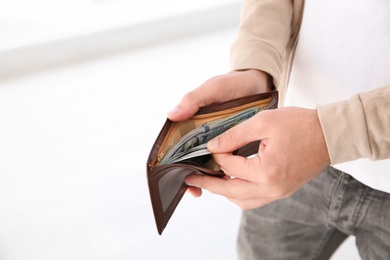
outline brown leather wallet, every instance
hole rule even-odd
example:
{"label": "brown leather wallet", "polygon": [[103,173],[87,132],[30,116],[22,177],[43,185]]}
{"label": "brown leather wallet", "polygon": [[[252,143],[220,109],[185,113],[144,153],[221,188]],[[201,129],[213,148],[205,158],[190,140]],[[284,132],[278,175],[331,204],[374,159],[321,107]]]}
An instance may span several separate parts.
{"label": "brown leather wallet", "polygon": [[[190,174],[204,174],[217,177],[223,177],[224,173],[219,168],[210,154],[203,155],[198,158],[167,164],[160,164],[161,160],[168,150],[182,137],[190,131],[201,125],[214,120],[224,118],[249,108],[258,107],[259,111],[269,109],[277,108],[278,100],[278,91],[272,91],[259,94],[210,105],[200,108],[194,116],[187,120],[179,122],[173,122],[167,119],[158,136],[152,148],[147,161],[147,177],[151,201],[158,233],[161,235],[167,224],[188,187],[184,182],[184,178]],[[245,157],[256,154],[261,140],[251,143],[235,151],[234,154],[240,155]]]}

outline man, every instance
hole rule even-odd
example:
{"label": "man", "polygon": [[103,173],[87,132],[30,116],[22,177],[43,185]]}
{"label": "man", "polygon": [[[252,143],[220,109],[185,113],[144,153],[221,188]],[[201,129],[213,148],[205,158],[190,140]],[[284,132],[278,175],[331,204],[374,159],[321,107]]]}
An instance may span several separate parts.
{"label": "man", "polygon": [[[246,0],[243,4],[239,34],[231,49],[232,72],[212,78],[194,90],[185,95],[177,107],[167,115],[171,120],[178,121],[190,118],[200,106],[266,91],[276,88],[282,96],[279,109],[262,112],[209,142],[208,147],[217,162],[228,177],[224,179],[195,175],[188,176],[185,181],[190,187],[189,192],[199,197],[202,189],[224,196],[244,209],[238,241],[238,253],[241,259],[328,259],[347,236],[354,235],[362,259],[390,259],[390,82],[390,2],[385,0],[371,1],[363,0],[357,1],[315,0],[299,1],[277,0]],[[249,159],[232,155],[232,151],[254,140],[261,140],[257,156]]]}

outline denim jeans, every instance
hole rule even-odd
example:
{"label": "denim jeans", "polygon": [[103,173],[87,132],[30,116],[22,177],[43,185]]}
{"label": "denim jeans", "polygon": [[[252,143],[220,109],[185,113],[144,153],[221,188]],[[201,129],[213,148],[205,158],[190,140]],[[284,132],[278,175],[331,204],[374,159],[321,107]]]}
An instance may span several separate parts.
{"label": "denim jeans", "polygon": [[244,211],[238,237],[238,251],[239,259],[284,259],[329,259],[338,246],[350,235],[355,236],[357,248],[362,259],[390,259],[390,194],[370,188],[359,182],[347,174],[328,166],[327,169],[291,196],[256,209]]}

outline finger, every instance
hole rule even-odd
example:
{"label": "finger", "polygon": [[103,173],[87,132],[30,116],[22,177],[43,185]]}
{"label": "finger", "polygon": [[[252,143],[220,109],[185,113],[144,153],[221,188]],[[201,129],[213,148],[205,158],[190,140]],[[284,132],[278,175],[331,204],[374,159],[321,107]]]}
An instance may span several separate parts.
{"label": "finger", "polygon": [[228,175],[231,176],[242,179],[247,180],[251,182],[257,182],[261,173],[262,166],[260,157],[256,156],[252,158],[248,158],[230,154],[232,153],[225,153],[221,154],[212,154],[215,161],[220,167],[223,172]]}
{"label": "finger", "polygon": [[215,153],[220,153],[231,152],[251,142],[261,140],[263,136],[262,131],[261,113],[264,113],[260,111],[260,113],[221,134],[217,137],[208,142],[207,147],[210,152]]}
{"label": "finger", "polygon": [[186,177],[185,182],[189,185],[204,189],[209,191],[212,193],[223,196],[227,198],[242,200],[250,199],[257,196],[256,191],[258,190],[258,186],[254,183],[244,180],[236,178],[232,179],[224,179],[203,175],[194,174]]}
{"label": "finger", "polygon": [[[200,197],[202,194],[202,189],[194,186],[189,186],[187,190],[187,192],[191,194],[194,197]],[[231,179],[230,176],[226,176],[226,175],[222,178],[226,180],[228,179]]]}
{"label": "finger", "polygon": [[191,194],[194,197],[200,197],[202,194],[202,189],[195,187],[190,187],[192,186],[188,187],[187,192]]}
{"label": "finger", "polygon": [[212,80],[208,81],[199,87],[190,92],[183,96],[180,102],[173,110],[168,113],[168,118],[173,121],[180,121],[185,120],[189,118],[195,114],[201,107],[217,102],[221,101],[221,95],[218,94],[220,91],[218,87],[214,84]]}

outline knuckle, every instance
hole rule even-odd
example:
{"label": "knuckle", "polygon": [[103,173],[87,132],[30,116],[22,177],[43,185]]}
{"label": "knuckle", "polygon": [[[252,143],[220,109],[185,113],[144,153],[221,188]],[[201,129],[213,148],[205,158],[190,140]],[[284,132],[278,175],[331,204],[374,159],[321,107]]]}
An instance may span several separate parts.
{"label": "knuckle", "polygon": [[182,97],[182,101],[180,102],[185,103],[193,103],[197,95],[196,94],[195,90],[193,90],[187,93]]}
{"label": "knuckle", "polygon": [[219,139],[222,141],[220,142],[226,142],[228,144],[234,143],[233,144],[237,142],[239,138],[238,137],[237,131],[233,128],[228,130],[222,135],[220,136],[223,138]]}
{"label": "knuckle", "polygon": [[216,87],[220,87],[224,85],[224,77],[222,76],[215,76],[207,80],[204,84],[205,85],[212,85]]}
{"label": "knuckle", "polygon": [[200,175],[199,178],[200,176],[199,181],[199,187],[206,189],[210,189],[210,188],[207,181],[207,176]]}

